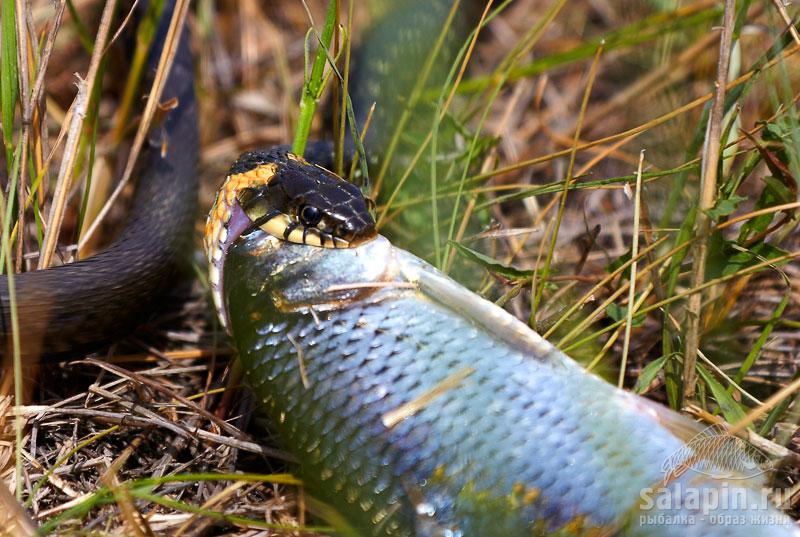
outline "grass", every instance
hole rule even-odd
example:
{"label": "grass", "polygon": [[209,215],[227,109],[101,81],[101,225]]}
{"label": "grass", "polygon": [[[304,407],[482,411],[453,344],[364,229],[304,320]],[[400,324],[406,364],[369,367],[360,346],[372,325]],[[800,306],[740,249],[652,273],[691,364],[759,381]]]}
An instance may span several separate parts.
{"label": "grass", "polygon": [[[440,38],[424,57],[399,120],[387,134],[390,158],[371,170],[381,231],[525,320],[597,374],[677,409],[687,400],[694,415],[711,415],[760,438],[781,458],[795,452],[798,336],[800,283],[797,181],[800,171],[797,35],[783,30],[799,11],[779,2],[651,1],[573,2],[521,0],[490,3],[479,32],[464,34],[446,65],[436,55],[451,45]],[[108,353],[106,362],[89,361],[38,372],[6,372],[1,382],[0,478],[14,484],[31,520],[16,519],[44,535],[106,530],[161,534],[195,531],[327,530],[306,522],[306,511],[336,522],[284,473],[260,474],[265,466],[289,470],[262,423],[250,424],[250,404],[241,392],[223,397],[230,354],[209,313],[201,283],[195,282],[186,306],[167,311]],[[0,110],[8,185],[3,192],[3,271],[28,270],[70,258],[72,242],[88,253],[113,233],[125,212],[120,209],[147,126],[157,112],[158,88],[141,88],[142,64],[155,13],[137,28],[130,21],[124,33],[138,38],[130,74],[114,65],[122,41],[106,46],[126,16],[111,3],[1,1]],[[333,2],[288,3],[278,12],[266,12],[253,0],[224,5],[202,0],[186,14],[194,29],[203,137],[201,206],[207,207],[231,160],[242,150],[294,141],[295,151],[324,130],[317,107],[347,75],[349,49],[380,9]],[[342,117],[354,115],[348,100],[339,92],[337,137],[343,138]],[[85,74],[85,100],[75,102],[74,72]],[[739,47],[728,77],[718,51]],[[131,157],[117,165],[114,161],[121,142],[132,143]],[[124,171],[113,194],[96,186],[113,183],[115,166]],[[11,399],[25,402],[14,427]],[[24,8],[30,27],[9,14]],[[50,209],[61,199],[63,224]],[[173,28],[186,24],[180,11]],[[309,20],[325,22],[311,32]],[[380,125],[380,109],[370,129]]]}
{"label": "grass", "polygon": [[[317,50],[313,66],[308,78],[303,85],[297,129],[292,146],[292,151],[300,155],[304,154],[310,131],[313,118],[326,81],[323,77],[324,70],[329,61],[329,57],[334,30],[338,19],[337,2],[330,2],[328,6],[323,30],[321,35],[316,33],[316,29],[312,27],[309,33],[315,35],[317,42]],[[330,58],[331,63],[335,65],[335,58]],[[304,73],[308,70],[304,69]]]}

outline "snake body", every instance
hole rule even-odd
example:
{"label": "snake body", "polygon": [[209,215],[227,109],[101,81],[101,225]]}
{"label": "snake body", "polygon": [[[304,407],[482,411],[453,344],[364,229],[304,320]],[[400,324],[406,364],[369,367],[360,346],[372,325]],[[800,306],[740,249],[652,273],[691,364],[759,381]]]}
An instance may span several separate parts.
{"label": "snake body", "polygon": [[[103,251],[85,260],[45,270],[15,275],[15,285],[23,354],[28,362],[38,359],[91,350],[125,335],[147,318],[168,287],[191,242],[191,232],[197,205],[197,182],[198,134],[192,58],[188,40],[188,32],[184,30],[162,97],[162,103],[174,98],[177,106],[169,111],[164,122],[153,129],[149,136],[149,147],[142,156],[136,192],[126,226],[114,243]],[[11,348],[10,300],[6,276],[0,278],[0,351],[9,356]],[[153,72],[161,50],[172,10],[165,8],[158,36],[151,48],[150,68]]]}

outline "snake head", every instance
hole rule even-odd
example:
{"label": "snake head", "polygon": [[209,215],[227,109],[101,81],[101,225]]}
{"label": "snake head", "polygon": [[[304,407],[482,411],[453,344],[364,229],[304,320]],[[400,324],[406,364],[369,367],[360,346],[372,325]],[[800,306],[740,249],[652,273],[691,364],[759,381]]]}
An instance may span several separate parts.
{"label": "snake head", "polygon": [[232,167],[208,216],[205,231],[205,243],[209,264],[209,278],[213,298],[223,326],[228,326],[222,297],[224,261],[229,248],[240,236],[260,229],[278,240],[325,248],[352,248],[377,237],[369,202],[357,187],[325,169],[281,149],[243,153]]}
{"label": "snake head", "polygon": [[306,162],[288,153],[286,160],[273,167],[271,179],[253,186],[239,189],[237,197],[238,204],[255,226],[278,238],[291,242],[331,248],[343,248],[355,246],[375,237],[375,222],[370,213],[368,203],[357,187],[323,168]]}

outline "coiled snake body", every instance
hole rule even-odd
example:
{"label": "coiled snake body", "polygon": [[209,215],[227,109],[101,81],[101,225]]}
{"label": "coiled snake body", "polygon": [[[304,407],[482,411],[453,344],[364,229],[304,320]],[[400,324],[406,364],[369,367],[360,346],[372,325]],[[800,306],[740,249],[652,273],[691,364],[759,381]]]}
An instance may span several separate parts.
{"label": "coiled snake body", "polygon": [[[162,103],[174,98],[178,105],[169,112],[164,122],[150,133],[151,146],[141,158],[138,184],[127,224],[115,242],[103,251],[86,260],[45,270],[15,275],[15,282],[22,348],[26,363],[39,359],[92,350],[125,335],[146,318],[168,287],[191,242],[191,232],[197,206],[197,181],[198,135],[192,59],[187,33],[184,29],[162,97]],[[9,357],[11,349],[10,301],[7,278],[0,278],[0,351]],[[159,57],[170,16],[169,9],[165,8],[156,42],[151,51],[151,71]]]}

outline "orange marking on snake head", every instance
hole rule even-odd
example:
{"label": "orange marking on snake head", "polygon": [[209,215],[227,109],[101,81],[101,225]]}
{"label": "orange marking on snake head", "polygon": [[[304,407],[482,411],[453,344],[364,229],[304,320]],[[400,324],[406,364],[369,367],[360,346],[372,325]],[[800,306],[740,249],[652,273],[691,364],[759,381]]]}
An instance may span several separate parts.
{"label": "orange marking on snake head", "polygon": [[275,175],[278,166],[273,163],[267,163],[242,173],[229,175],[220,189],[207,218],[204,234],[204,240],[209,266],[209,281],[212,291],[212,297],[220,316],[220,320],[223,326],[227,327],[227,320],[223,305],[223,296],[222,291],[223,279],[224,257],[229,246],[238,236],[242,229],[230,230],[229,225],[237,206],[237,196],[242,189],[260,187],[269,183]]}

